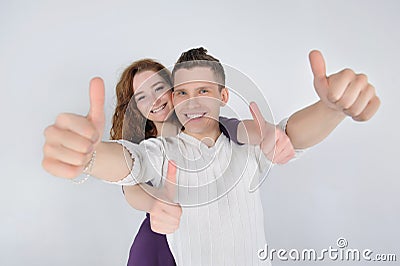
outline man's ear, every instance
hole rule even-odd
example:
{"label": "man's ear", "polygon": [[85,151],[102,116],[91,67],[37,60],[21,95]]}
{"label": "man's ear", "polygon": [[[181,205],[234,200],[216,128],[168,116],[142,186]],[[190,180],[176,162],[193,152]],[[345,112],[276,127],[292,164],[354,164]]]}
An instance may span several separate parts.
{"label": "man's ear", "polygon": [[229,92],[227,88],[225,87],[221,89],[221,106],[226,106],[224,105],[228,102],[229,98]]}

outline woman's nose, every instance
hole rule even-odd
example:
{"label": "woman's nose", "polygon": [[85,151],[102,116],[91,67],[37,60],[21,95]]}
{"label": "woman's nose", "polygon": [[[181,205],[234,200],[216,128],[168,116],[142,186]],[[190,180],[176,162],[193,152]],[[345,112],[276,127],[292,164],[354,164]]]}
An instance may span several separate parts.
{"label": "woman's nose", "polygon": [[154,97],[153,106],[158,106],[161,102],[161,97]]}

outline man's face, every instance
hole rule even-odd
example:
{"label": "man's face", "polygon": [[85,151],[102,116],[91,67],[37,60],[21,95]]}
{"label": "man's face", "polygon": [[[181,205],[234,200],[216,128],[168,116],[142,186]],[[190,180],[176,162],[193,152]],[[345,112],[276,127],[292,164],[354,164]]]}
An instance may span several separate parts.
{"label": "man's face", "polygon": [[189,69],[180,69],[175,72],[174,79],[175,83],[173,95],[173,101],[176,114],[179,120],[185,128],[185,132],[200,139],[214,135],[219,132],[219,119],[220,107],[224,105],[228,99],[228,92],[226,88],[220,90],[220,86],[215,82],[214,72],[209,68],[205,67],[197,67]]}

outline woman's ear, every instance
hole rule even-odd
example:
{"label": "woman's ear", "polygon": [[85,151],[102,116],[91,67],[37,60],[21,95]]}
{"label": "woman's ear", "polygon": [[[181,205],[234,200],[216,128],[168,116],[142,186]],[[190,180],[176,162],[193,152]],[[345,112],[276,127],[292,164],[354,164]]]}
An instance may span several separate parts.
{"label": "woman's ear", "polygon": [[221,90],[221,106],[226,106],[224,105],[228,102],[229,98],[229,92],[227,88],[225,87],[224,86]]}
{"label": "woman's ear", "polygon": [[175,98],[174,94],[174,90],[172,90],[171,93],[171,99],[174,106],[174,98]]}

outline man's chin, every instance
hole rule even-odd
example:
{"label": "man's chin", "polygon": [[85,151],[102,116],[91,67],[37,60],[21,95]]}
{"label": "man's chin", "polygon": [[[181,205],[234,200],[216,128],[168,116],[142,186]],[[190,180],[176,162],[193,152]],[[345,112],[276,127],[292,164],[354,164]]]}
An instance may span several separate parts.
{"label": "man's chin", "polygon": [[186,121],[185,125],[184,123],[185,132],[190,132],[194,134],[210,134],[215,128],[218,129],[218,123],[215,123],[214,119],[206,118],[201,118],[199,119],[195,119]]}
{"label": "man's chin", "polygon": [[185,129],[185,133],[194,134],[202,134],[207,133],[207,129],[206,131],[204,127],[203,128],[186,126],[184,127]]}

